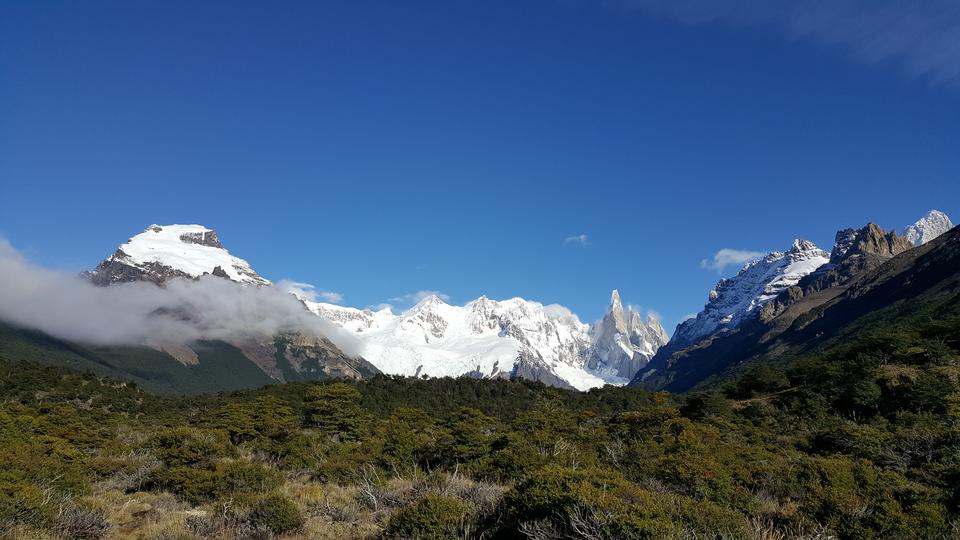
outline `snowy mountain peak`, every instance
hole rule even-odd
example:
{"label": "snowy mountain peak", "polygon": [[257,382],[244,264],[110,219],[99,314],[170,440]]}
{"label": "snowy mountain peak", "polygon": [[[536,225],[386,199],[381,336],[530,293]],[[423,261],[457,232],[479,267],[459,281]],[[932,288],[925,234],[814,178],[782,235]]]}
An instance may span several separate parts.
{"label": "snowy mountain peak", "polygon": [[953,228],[954,224],[946,214],[937,210],[931,210],[928,214],[913,224],[905,228],[903,232],[904,237],[915,246],[921,245],[930,241]]}
{"label": "snowy mountain peak", "polygon": [[201,225],[158,225],[154,224],[131,238],[89,274],[94,282],[101,285],[120,282],[145,280],[160,283],[176,277],[195,278],[208,274],[226,278],[237,282],[259,285],[269,285],[269,281],[256,274],[247,261],[231,255],[222,245],[216,231]]}
{"label": "snowy mountain peak", "polygon": [[707,304],[696,317],[682,322],[677,328],[671,342],[679,346],[692,344],[716,333],[732,329],[756,313],[756,309],[770,301],[785,289],[798,283],[800,279],[830,261],[830,254],[820,249],[811,241],[796,238],[788,252],[771,252],[759,260],[749,263],[733,278],[721,279],[714,289],[710,291]]}

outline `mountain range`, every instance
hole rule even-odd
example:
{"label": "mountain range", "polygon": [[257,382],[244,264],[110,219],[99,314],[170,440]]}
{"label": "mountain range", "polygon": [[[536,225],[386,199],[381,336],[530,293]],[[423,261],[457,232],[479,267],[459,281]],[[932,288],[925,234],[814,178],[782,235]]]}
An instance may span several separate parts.
{"label": "mountain range", "polygon": [[[408,376],[506,378],[525,378],[564,388],[587,389],[608,384],[625,385],[669,338],[659,322],[652,316],[643,317],[634,307],[624,308],[618,292],[613,291],[606,317],[592,325],[583,323],[568,308],[517,298],[498,301],[483,296],[462,306],[452,306],[433,294],[406,311],[395,313],[389,308],[375,310],[320,303],[299,296],[306,310],[340,328],[359,343],[359,354],[347,355],[325,336],[274,336],[267,340],[250,338],[228,342],[268,377],[278,382],[332,372],[339,370],[358,376],[363,372]],[[85,277],[95,284],[106,287],[143,280],[161,286],[175,279],[223,278],[248,287],[273,287],[272,282],[256,273],[248,262],[227,252],[215,230],[200,225],[152,225],[123,244]],[[159,343],[152,346],[187,365],[202,362],[190,344],[174,346]]]}
{"label": "mountain range", "polygon": [[[392,308],[366,309],[312,301],[295,290],[287,291],[258,274],[247,261],[229,253],[214,230],[200,225],[153,225],[132,237],[82,278],[98,287],[108,289],[141,282],[164,289],[180,281],[233,283],[235,290],[271,290],[296,296],[302,314],[328,326],[264,331],[254,323],[249,330],[187,342],[148,338],[136,343],[98,344],[60,338],[7,322],[0,324],[0,355],[23,354],[126,378],[161,391],[196,392],[258,386],[272,382],[339,377],[360,379],[382,374],[416,377],[524,378],[563,388],[585,390],[607,384],[682,391],[705,384],[754,359],[779,357],[796,344],[811,320],[826,317],[836,323],[816,337],[835,335],[848,321],[836,321],[837,313],[848,313],[853,291],[863,292],[863,284],[889,274],[893,267],[905,272],[918,255],[940,245],[954,225],[944,213],[933,211],[898,234],[873,224],[838,231],[830,253],[805,240],[797,238],[787,251],[775,251],[745,265],[736,276],[718,281],[701,313],[679,324],[671,339],[656,319],[624,304],[615,289],[603,319],[587,325],[568,309],[521,298],[494,300],[483,296],[458,307],[433,294],[409,309],[395,314]],[[197,317],[189,304],[159,313],[191,324]]]}

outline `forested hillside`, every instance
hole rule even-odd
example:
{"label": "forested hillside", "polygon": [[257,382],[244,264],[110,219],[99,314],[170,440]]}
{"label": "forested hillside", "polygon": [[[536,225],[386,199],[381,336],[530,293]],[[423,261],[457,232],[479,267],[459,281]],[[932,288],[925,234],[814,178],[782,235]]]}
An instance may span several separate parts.
{"label": "forested hillside", "polygon": [[957,520],[960,488],[960,318],[865,334],[787,365],[756,364],[712,392],[682,396],[611,387],[579,394],[538,384],[497,380],[376,378],[367,382],[294,383],[228,394],[176,398],[151,395],[129,383],[30,363],[5,361],[0,370],[0,527],[9,538],[688,538],[865,538],[960,537]]}

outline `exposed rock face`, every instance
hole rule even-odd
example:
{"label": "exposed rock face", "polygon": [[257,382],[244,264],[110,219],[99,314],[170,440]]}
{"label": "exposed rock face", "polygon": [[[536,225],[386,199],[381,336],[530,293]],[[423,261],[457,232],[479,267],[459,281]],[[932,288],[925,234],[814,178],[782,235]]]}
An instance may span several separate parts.
{"label": "exposed rock face", "polygon": [[843,244],[831,254],[831,264],[838,264],[858,258],[868,259],[874,256],[882,258],[889,258],[913,247],[912,243],[905,238],[897,235],[895,231],[886,233],[876,224],[870,223],[856,231],[851,238],[849,230],[841,231],[838,235],[838,242],[842,238]]}
{"label": "exposed rock face", "polygon": [[382,372],[362,358],[349,358],[339,348],[326,338],[296,334],[285,334],[280,336],[246,340],[231,343],[273,379],[283,382],[300,380],[342,378],[358,380],[371,377]]}
{"label": "exposed rock face", "polygon": [[857,276],[878,267],[890,258],[912,248],[913,244],[893,231],[886,233],[876,224],[870,223],[860,229],[844,229],[837,232],[835,245],[830,256],[830,263],[822,266],[815,271],[784,291],[764,307],[759,318],[768,321],[779,316],[801,300],[821,291],[836,289],[833,294],[838,294],[842,291],[836,288],[844,286]]}
{"label": "exposed rock face", "polygon": [[649,315],[645,322],[638,311],[631,307],[625,311],[618,291],[613,290],[610,308],[601,321],[591,328],[592,345],[589,352],[588,367],[594,371],[610,373],[618,377],[630,379],[642,368],[646,365],[660,347],[667,343],[669,338],[659,322]]}
{"label": "exposed rock face", "polygon": [[937,210],[931,210],[928,214],[913,224],[904,229],[903,236],[916,247],[925,244],[952,229],[955,226],[947,215]]}
{"label": "exposed rock face", "polygon": [[194,279],[196,277],[158,262],[144,262],[137,264],[131,264],[126,253],[119,249],[113,255],[99,264],[94,271],[83,274],[95,285],[106,286],[117,283],[147,281],[160,285],[171,279],[180,278]]}
{"label": "exposed rock face", "polygon": [[219,239],[215,231],[211,230],[202,230],[204,231],[187,232],[180,235],[180,240],[185,243],[202,245],[204,246],[223,249]]}

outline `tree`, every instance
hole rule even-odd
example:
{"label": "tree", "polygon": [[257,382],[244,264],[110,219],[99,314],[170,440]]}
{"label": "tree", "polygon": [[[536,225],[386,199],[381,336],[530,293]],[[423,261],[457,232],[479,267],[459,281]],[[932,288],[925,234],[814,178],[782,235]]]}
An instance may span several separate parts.
{"label": "tree", "polygon": [[362,396],[357,388],[351,384],[339,383],[313,385],[307,391],[305,398],[307,422],[329,435],[338,437],[344,440],[354,440],[359,437],[363,423],[363,411],[360,405]]}

